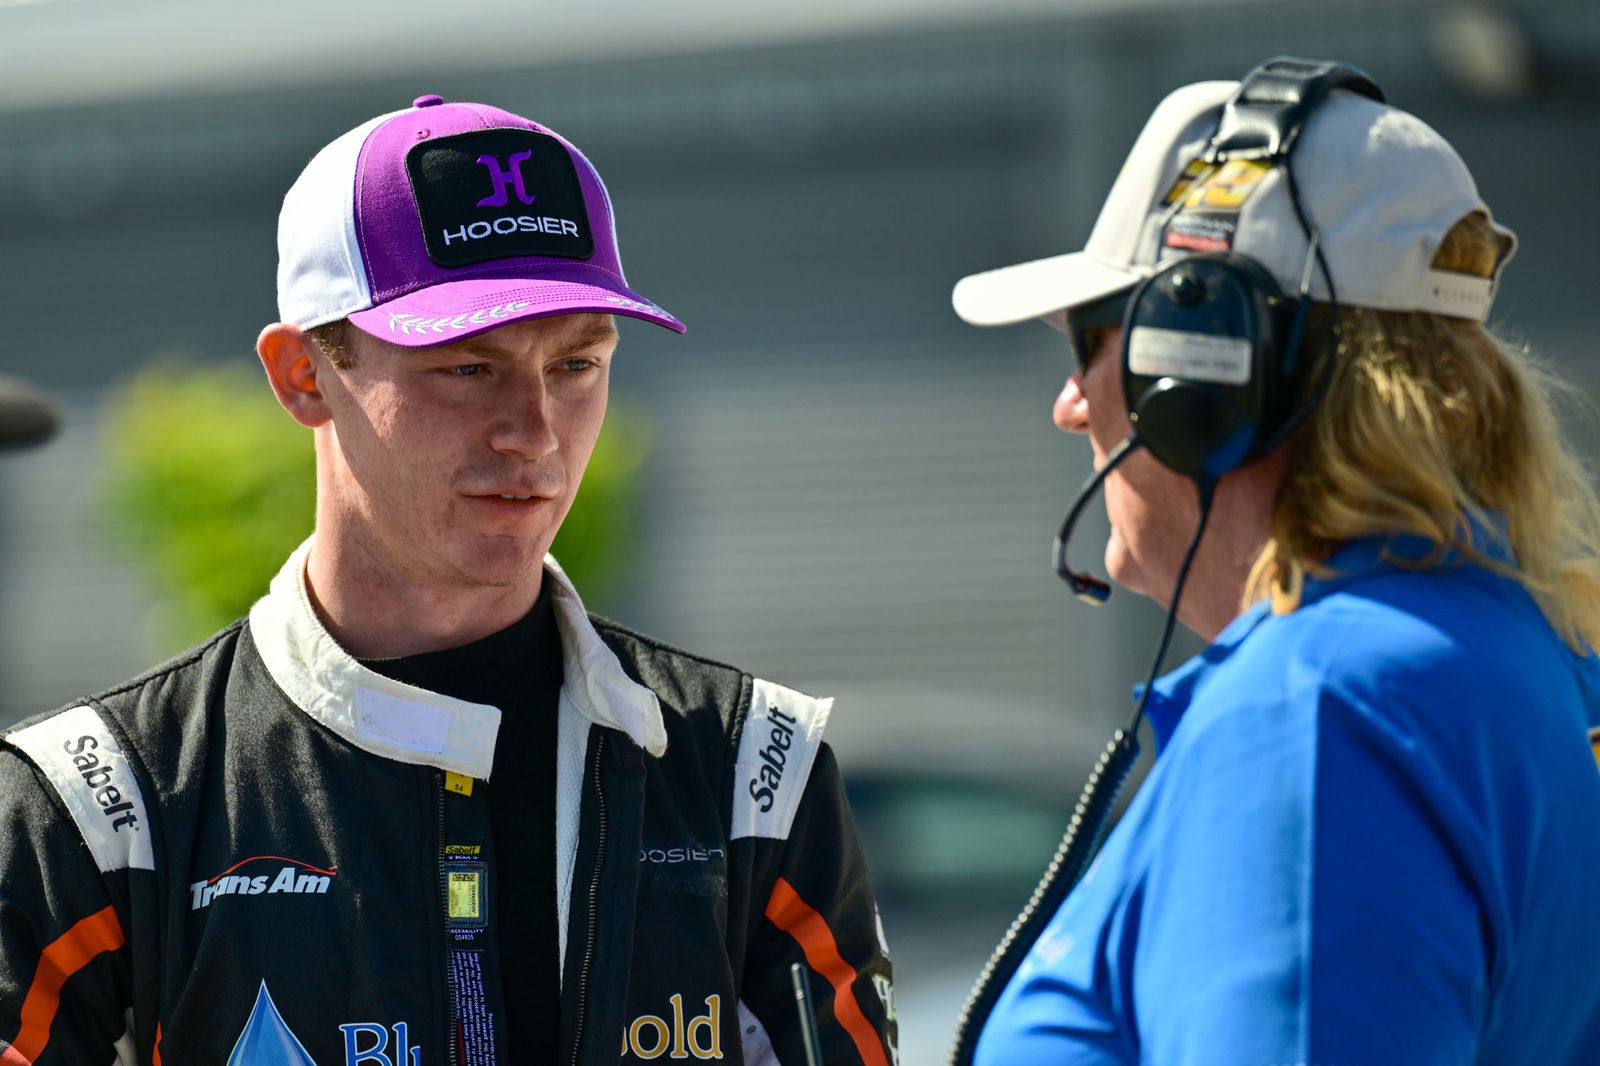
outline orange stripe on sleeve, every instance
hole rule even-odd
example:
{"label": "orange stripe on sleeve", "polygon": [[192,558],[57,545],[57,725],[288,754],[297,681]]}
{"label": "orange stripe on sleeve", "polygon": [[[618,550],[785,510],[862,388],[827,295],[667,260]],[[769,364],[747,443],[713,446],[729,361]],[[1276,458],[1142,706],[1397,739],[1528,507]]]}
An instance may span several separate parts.
{"label": "orange stripe on sleeve", "polygon": [[860,1008],[852,989],[857,973],[841,956],[834,936],[824,917],[816,910],[804,902],[786,878],[778,877],[765,910],[765,916],[799,943],[811,968],[825,978],[834,989],[833,1006],[835,1016],[851,1038],[865,1066],[889,1066],[880,1038]]}
{"label": "orange stripe on sleeve", "polygon": [[22,1006],[20,1031],[0,1062],[28,1066],[47,1047],[51,1027],[60,1004],[60,993],[65,982],[103,952],[116,950],[123,946],[125,937],[113,908],[107,905],[103,910],[81,920],[45,948]]}

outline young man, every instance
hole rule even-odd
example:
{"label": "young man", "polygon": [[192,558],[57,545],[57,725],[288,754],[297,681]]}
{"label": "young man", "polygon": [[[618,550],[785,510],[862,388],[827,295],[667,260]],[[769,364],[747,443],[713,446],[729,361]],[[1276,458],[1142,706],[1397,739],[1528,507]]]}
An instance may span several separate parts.
{"label": "young man", "polygon": [[244,620],[144,677],[13,729],[0,750],[0,1056],[6,1066],[117,1062],[427,1066],[669,1059],[801,1063],[804,1049],[789,967],[806,964],[825,1062],[886,1066],[895,1055],[889,963],[834,761],[820,737],[831,705],[590,617],[548,549],[576,492],[604,416],[617,313],[682,331],[675,318],[625,285],[606,190],[586,158],[551,130],[496,108],[426,97],[337,138],[314,158],[286,196],[280,222],[279,321],[262,331],[257,350],[278,400],[316,438],[317,528]]}
{"label": "young man", "polygon": [[[1600,779],[1584,733],[1600,716],[1600,505],[1579,461],[1559,440],[1546,380],[1520,350],[1496,342],[1482,325],[1514,238],[1494,223],[1461,159],[1433,129],[1387,104],[1366,76],[1339,64],[1274,59],[1238,82],[1192,84],[1168,96],[1147,123],[1112,190],[1085,251],[969,277],[956,287],[956,310],[978,325],[1042,318],[1068,331],[1079,364],[1054,406],[1058,426],[1089,438],[1113,530],[1104,560],[1114,581],[1168,605],[1212,646],[1146,690],[1159,755],[1138,795],[1070,896],[1046,887],[976,997],[954,1061],[992,1066],[1182,1063],[1191,1066],[1592,1063],[1600,1050],[1600,918],[1591,892],[1600,875]],[[1097,589],[1062,564],[1075,589]]]}

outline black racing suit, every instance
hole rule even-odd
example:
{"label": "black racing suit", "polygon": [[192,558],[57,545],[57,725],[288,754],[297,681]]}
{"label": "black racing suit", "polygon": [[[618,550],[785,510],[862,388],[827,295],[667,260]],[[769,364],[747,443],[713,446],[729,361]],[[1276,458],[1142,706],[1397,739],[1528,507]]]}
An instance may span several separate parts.
{"label": "black racing suit", "polygon": [[[504,1024],[492,923],[499,908],[518,907],[517,885],[497,884],[484,780],[492,761],[500,711],[406,686],[368,670],[340,649],[317,620],[304,589],[302,547],[247,618],[149,674],[69,708],[16,725],[0,745],[0,1065],[489,1066]],[[804,1061],[789,964],[806,962],[826,1062],[882,1066],[895,1062],[893,996],[887,952],[833,757],[820,738],[830,705],[590,617],[554,562],[549,566],[565,668],[558,720],[556,885],[562,961],[561,1064],[608,1064],[652,1059],[795,1065]]]}

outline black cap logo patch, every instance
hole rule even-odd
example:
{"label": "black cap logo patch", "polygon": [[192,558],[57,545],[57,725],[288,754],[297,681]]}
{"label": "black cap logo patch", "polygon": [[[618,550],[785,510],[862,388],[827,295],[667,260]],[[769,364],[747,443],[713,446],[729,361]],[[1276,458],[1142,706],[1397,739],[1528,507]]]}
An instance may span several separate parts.
{"label": "black cap logo patch", "polygon": [[594,254],[594,241],[574,163],[565,148],[552,137],[531,131],[498,129],[449,136],[417,145],[407,155],[406,165],[423,230],[426,250],[436,265],[449,268],[509,257],[554,256],[586,260]]}

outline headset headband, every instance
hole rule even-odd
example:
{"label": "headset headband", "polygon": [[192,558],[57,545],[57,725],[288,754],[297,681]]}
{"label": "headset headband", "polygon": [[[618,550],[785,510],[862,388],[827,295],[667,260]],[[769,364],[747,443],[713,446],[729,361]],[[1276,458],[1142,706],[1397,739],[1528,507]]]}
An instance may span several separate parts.
{"label": "headset headband", "polygon": [[1344,88],[1384,103],[1384,93],[1365,72],[1351,65],[1328,61],[1313,61],[1280,56],[1264,61],[1248,73],[1225,106],[1219,126],[1203,158],[1208,164],[1230,159],[1272,160],[1289,155],[1309,115],[1333,89]]}

